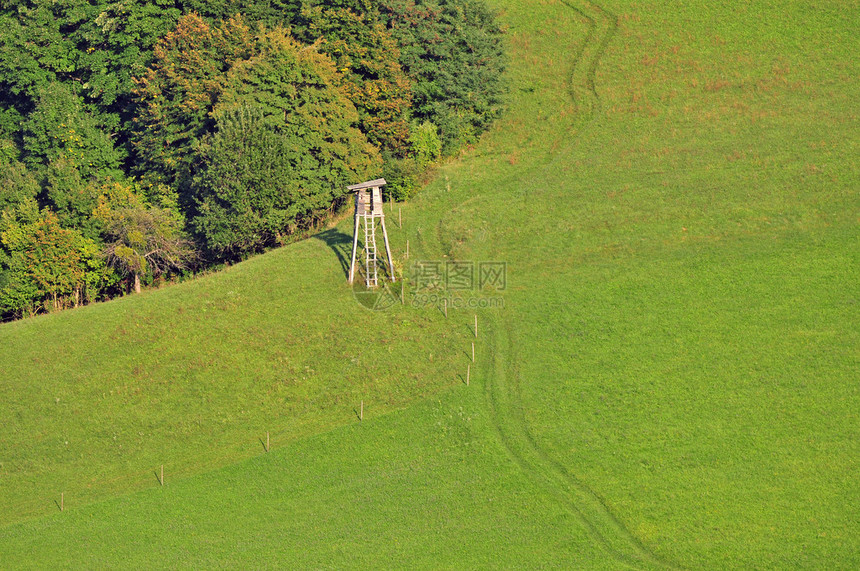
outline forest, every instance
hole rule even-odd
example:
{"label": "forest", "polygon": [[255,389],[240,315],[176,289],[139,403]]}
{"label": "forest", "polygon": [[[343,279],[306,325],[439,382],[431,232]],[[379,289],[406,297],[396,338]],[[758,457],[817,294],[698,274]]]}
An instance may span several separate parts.
{"label": "forest", "polygon": [[346,185],[384,175],[389,199],[407,200],[432,164],[473,144],[500,113],[504,96],[502,28],[482,0],[298,0],[233,2],[36,0],[2,2],[0,17],[0,319],[6,320],[74,307],[186,277],[285,243],[324,222],[345,205]]}

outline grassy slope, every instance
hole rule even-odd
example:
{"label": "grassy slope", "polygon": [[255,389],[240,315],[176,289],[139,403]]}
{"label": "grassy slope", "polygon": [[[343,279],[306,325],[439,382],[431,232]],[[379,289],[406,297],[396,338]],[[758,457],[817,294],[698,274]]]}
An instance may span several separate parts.
{"label": "grassy slope", "polygon": [[[252,346],[257,359],[246,371],[282,369],[265,334],[283,320],[281,336],[305,326],[312,348],[283,350],[282,360],[303,364],[330,352],[335,340],[311,324],[397,327],[414,341],[391,340],[394,364],[414,369],[427,395],[447,385],[465,363],[470,315],[456,313],[446,322],[431,312],[361,313],[338,284],[337,259],[315,240],[268,255],[202,282],[168,290],[105,306],[0,328],[27,376],[35,364],[56,371],[61,361],[27,348],[52,334],[70,339],[64,352],[92,356],[68,326],[103,311],[105,337],[138,314],[167,371],[169,350],[205,334],[198,322],[174,318],[180,306],[215,333],[216,345],[186,374],[176,354],[177,377],[219,370],[221,398],[200,407],[186,387],[174,410],[207,423],[177,422],[197,450],[170,452],[194,473],[253,452],[242,446],[265,430],[278,407],[297,401],[279,425],[290,444],[266,456],[147,490],[1,529],[0,564],[37,551],[33,566],[72,561],[80,566],[171,565],[442,566],[506,565],[688,567],[857,567],[859,527],[851,507],[858,504],[858,283],[857,114],[849,96],[856,91],[856,5],[759,3],[756,8],[680,7],[666,3],[606,4],[499,2],[511,27],[513,110],[469,157],[444,169],[438,181],[405,210],[407,236],[423,258],[506,259],[511,280],[504,310],[483,313],[475,381],[384,417],[296,441],[300,436],[342,424],[362,391],[342,385],[348,404],[309,412],[299,396],[275,400],[248,421],[230,403],[228,379],[242,376],[241,353],[223,365],[211,365],[219,347]],[[229,291],[256,292],[261,268],[281,286],[262,299],[249,297],[218,326],[202,310],[224,305]],[[375,397],[396,393],[392,408],[416,398],[397,374],[384,375]],[[130,374],[136,343],[117,340],[113,368]],[[297,393],[313,403],[330,397],[326,386],[309,378]],[[161,452],[151,441],[138,444],[149,482]],[[412,357],[421,345],[446,357],[431,367]],[[72,469],[45,467],[43,476],[23,470],[29,480],[43,483]],[[327,378],[343,376],[344,357],[327,360]],[[282,306],[266,326],[267,304],[299,305],[299,316]],[[160,341],[171,329],[170,322],[186,331],[174,342]],[[22,452],[21,466],[53,451]],[[210,431],[218,426],[230,444],[211,442]],[[38,426],[36,416],[13,426],[24,432]],[[303,265],[287,278],[275,269]],[[248,314],[244,325],[229,333],[238,316]],[[258,344],[243,342],[259,326]],[[336,300],[331,307],[314,307],[320,299]],[[143,480],[113,490],[144,486]]]}
{"label": "grassy slope", "polygon": [[[452,350],[453,337],[437,312],[408,312],[399,307],[387,312],[371,312],[356,304],[332,245],[341,254],[352,238],[330,229],[323,240],[312,239],[262,256],[200,280],[107,303],[2,326],[0,333],[3,365],[0,392],[3,410],[0,509],[8,522],[51,512],[60,491],[82,503],[150,486],[160,465],[178,477],[222,466],[257,454],[268,430],[273,447],[354,421],[362,399],[370,416],[401,407],[457,382],[452,367],[432,351]],[[425,351],[424,336],[435,338],[434,346]]]}

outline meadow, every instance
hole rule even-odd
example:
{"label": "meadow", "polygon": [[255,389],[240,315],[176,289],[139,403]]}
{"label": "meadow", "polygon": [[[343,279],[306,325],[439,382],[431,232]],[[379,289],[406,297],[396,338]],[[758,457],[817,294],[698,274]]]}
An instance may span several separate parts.
{"label": "meadow", "polygon": [[[0,491],[0,567],[270,567],[857,568],[860,564],[860,470],[860,307],[860,220],[857,93],[858,3],[759,2],[746,7],[700,2],[497,2],[510,50],[508,111],[479,145],[438,169],[434,179],[403,210],[403,229],[388,221],[398,266],[408,276],[412,260],[501,261],[508,266],[503,308],[449,311],[400,305],[374,313],[357,304],[343,274],[351,230],[350,218],[319,235],[194,281],[103,304],[0,326]],[[261,446],[267,430],[274,437],[269,454]]]}

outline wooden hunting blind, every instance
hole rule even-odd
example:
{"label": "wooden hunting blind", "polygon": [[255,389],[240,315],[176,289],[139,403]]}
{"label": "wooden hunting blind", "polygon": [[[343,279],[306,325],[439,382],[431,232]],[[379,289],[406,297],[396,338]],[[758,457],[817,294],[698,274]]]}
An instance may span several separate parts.
{"label": "wooden hunting blind", "polygon": [[348,283],[352,284],[355,276],[355,269],[360,229],[363,227],[364,235],[363,243],[365,260],[365,284],[369,289],[378,286],[376,234],[377,220],[382,231],[388,265],[388,271],[391,281],[395,281],[393,263],[384,219],[383,204],[381,189],[386,183],[385,179],[377,179],[346,187],[350,190],[356,192],[355,206],[354,235]]}

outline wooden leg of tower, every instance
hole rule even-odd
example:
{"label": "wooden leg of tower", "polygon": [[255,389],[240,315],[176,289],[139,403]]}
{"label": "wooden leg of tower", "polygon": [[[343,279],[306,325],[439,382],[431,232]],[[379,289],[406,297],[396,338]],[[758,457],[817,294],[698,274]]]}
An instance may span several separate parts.
{"label": "wooden leg of tower", "polygon": [[390,277],[392,282],[396,281],[390,247],[384,220],[384,216],[380,218],[387,258]]}
{"label": "wooden leg of tower", "polygon": [[359,230],[359,211],[358,196],[356,196],[356,208],[354,220],[354,235],[351,258],[351,261],[349,273],[348,283],[352,285],[354,278],[354,273],[357,250],[357,246]]}

